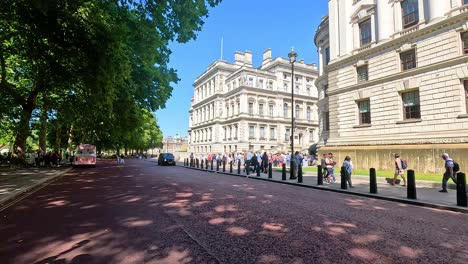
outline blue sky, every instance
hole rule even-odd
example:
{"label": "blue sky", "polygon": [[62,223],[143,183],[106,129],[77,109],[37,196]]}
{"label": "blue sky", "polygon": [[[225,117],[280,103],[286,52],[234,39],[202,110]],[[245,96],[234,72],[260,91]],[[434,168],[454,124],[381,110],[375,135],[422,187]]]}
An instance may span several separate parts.
{"label": "blue sky", "polygon": [[306,63],[318,62],[317,51],[313,41],[315,32],[322,18],[328,11],[328,0],[224,0],[221,4],[210,10],[209,16],[205,21],[202,31],[198,33],[197,39],[185,44],[171,43],[170,47],[173,53],[170,58],[170,66],[177,70],[180,80],[177,84],[173,85],[174,89],[171,98],[167,101],[165,109],[156,112],[158,123],[165,137],[177,134],[187,136],[190,101],[193,94],[193,82],[214,61],[220,59],[221,53],[221,37],[224,41],[223,59],[232,62],[234,57],[234,51],[252,50],[254,67],[260,66],[263,51],[268,48],[272,48],[273,57],[281,56],[286,57],[292,46],[298,52],[298,59],[305,59]]}

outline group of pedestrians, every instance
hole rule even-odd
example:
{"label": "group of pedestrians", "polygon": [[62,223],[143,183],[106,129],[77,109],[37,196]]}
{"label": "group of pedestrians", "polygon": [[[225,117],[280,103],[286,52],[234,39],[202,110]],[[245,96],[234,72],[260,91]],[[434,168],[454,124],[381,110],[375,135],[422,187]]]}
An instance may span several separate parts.
{"label": "group of pedestrians", "polygon": [[[321,165],[323,172],[323,178],[326,184],[332,184],[336,182],[336,180],[335,167],[337,163],[334,159],[333,153],[329,153],[327,154],[323,154],[321,161]],[[353,164],[350,156],[346,156],[343,162],[342,167],[344,168],[345,178],[350,188],[354,188],[352,184],[351,176],[353,172]]]}
{"label": "group of pedestrians", "polygon": [[58,151],[54,151],[53,153],[52,151],[46,152],[41,150],[37,150],[36,152],[31,154],[31,160],[34,160],[34,163],[36,167],[44,167],[59,166],[62,161],[62,157]]}
{"label": "group of pedestrians", "polygon": [[[451,158],[448,153],[444,153],[440,156],[444,161],[444,167],[445,171],[442,178],[442,188],[439,192],[443,193],[447,193],[447,185],[449,178],[457,185],[457,174],[460,170],[459,164]],[[407,169],[407,164],[406,160],[401,159],[399,154],[395,154],[395,172],[392,184],[394,186],[397,182],[397,177],[401,177],[403,181],[403,185],[401,186],[406,186],[405,170]]]}
{"label": "group of pedestrians", "polygon": [[[284,164],[295,171],[296,176],[299,169],[297,165],[306,166],[316,162],[314,157],[303,155],[299,152],[295,152],[294,155],[279,153],[273,154],[265,152],[264,153],[248,151],[247,153],[240,152],[236,153],[224,154],[219,153],[213,154],[201,155],[200,160],[211,163],[223,165],[229,164],[232,160],[234,168],[240,164],[246,173],[248,168],[250,172],[254,172],[258,169],[264,173],[268,173],[269,163],[274,167],[282,166]],[[445,171],[442,180],[442,189],[438,192],[447,193],[447,183],[450,178],[456,185],[457,181],[456,178],[460,168],[459,164],[449,157],[449,153],[443,153],[441,156],[444,161]],[[332,184],[336,182],[336,176],[335,167],[337,163],[334,159],[333,153],[323,154],[320,162],[323,172],[323,179],[326,184]],[[406,186],[407,182],[405,176],[405,172],[408,166],[407,161],[401,158],[399,154],[395,152],[394,157],[394,174],[393,179],[389,178],[389,184],[394,185],[399,184],[398,179],[400,176],[403,181],[402,186]],[[345,156],[341,167],[343,167],[346,181],[350,188],[353,188],[351,177],[353,173],[353,164],[350,156]],[[196,158],[193,153],[189,156],[192,159]],[[310,159],[314,160],[311,163]],[[293,168],[290,167],[294,164]]]}
{"label": "group of pedestrians", "polygon": [[[289,169],[291,166],[291,160],[296,165],[306,166],[309,164],[308,156],[297,152],[293,155],[282,153],[275,153],[246,151],[248,152],[226,153],[214,153],[202,154],[197,157],[192,153],[190,155],[190,159],[198,159],[206,164],[207,161],[209,164],[213,163],[216,167],[218,163],[220,165],[218,166],[227,165],[233,162],[233,167],[241,166],[246,173],[248,168],[250,172],[255,172],[258,168],[263,173],[268,173],[270,162],[273,167],[281,167],[284,163]],[[297,166],[293,168],[297,171]]]}
{"label": "group of pedestrians", "polygon": [[[441,156],[444,161],[445,172],[444,172],[442,180],[442,188],[439,192],[443,193],[447,193],[447,183],[450,178],[457,185],[457,174],[460,170],[459,164],[451,158],[450,158],[448,153],[443,153]],[[336,181],[335,169],[336,161],[334,161],[333,153],[329,153],[327,154],[323,154],[321,161],[321,165],[323,172],[323,176],[324,182],[328,184],[337,182]],[[393,179],[389,182],[392,186],[398,184],[398,177],[401,177],[403,181],[403,185],[401,186],[406,186],[405,170],[408,168],[407,161],[401,158],[399,154],[395,153],[394,156],[394,164],[395,170]],[[350,188],[353,188],[352,183],[351,176],[353,172],[353,164],[350,156],[346,156],[343,162],[342,167],[344,168],[345,178]]]}
{"label": "group of pedestrians", "polygon": [[10,164],[12,155],[11,156],[11,152],[7,152],[9,153],[0,154],[0,164],[4,163],[6,164]]}

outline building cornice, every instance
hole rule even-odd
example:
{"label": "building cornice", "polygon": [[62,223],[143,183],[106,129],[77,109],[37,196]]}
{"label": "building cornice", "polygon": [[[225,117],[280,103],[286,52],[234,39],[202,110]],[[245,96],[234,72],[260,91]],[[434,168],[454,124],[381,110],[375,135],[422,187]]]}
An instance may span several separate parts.
{"label": "building cornice", "polygon": [[402,36],[402,32],[398,32],[393,36],[399,36],[399,37],[386,41],[387,42],[376,43],[375,46],[371,46],[355,54],[348,54],[342,57],[337,60],[330,61],[324,70],[331,71],[338,69],[345,65],[352,64],[356,61],[364,57],[372,55],[387,49],[396,49],[395,47],[401,46],[403,44],[411,40],[427,35],[431,33],[439,30],[443,30],[449,27],[458,23],[465,22],[468,18],[468,12],[466,13],[462,13],[452,17],[449,17],[445,19],[432,24],[427,25],[422,28],[418,28],[422,25],[419,24],[415,26],[405,30],[406,34]]}
{"label": "building cornice", "polygon": [[255,68],[251,67],[242,66],[241,68],[235,71],[228,76],[226,78],[226,82],[228,82],[237,77],[241,74],[245,72],[247,73],[251,73],[255,75],[260,75],[267,76],[270,78],[276,79],[276,75],[274,73],[260,69]]}
{"label": "building cornice", "polygon": [[319,46],[318,40],[319,36],[321,36],[323,32],[325,37],[329,35],[329,16],[327,13],[322,19],[322,20],[317,29],[314,38],[314,42],[317,47]]}
{"label": "building cornice", "polygon": [[[271,90],[252,87],[245,86],[241,86],[237,88],[222,94],[215,94],[197,103],[192,105],[193,109],[204,105],[212,102],[218,99],[225,99],[234,95],[239,95],[247,93],[254,93],[257,95],[277,96],[281,96],[289,100],[290,92],[287,92],[275,90]],[[300,94],[295,94],[294,96],[299,99],[305,100],[316,101],[319,99],[308,95]],[[188,112],[193,111],[192,109]]]}
{"label": "building cornice", "polygon": [[[231,123],[234,123],[243,121],[247,122],[251,122],[268,125],[291,125],[291,120],[280,117],[258,116],[253,116],[243,113],[238,115],[227,118],[224,118],[220,120],[215,120],[203,123],[203,124],[193,126],[188,129],[192,131],[199,129],[209,128],[215,125],[235,125]],[[309,121],[302,119],[296,119],[296,126],[309,127],[318,128],[319,125],[318,120],[313,120]]]}
{"label": "building cornice", "polygon": [[440,69],[449,67],[463,63],[468,62],[468,55],[463,55],[458,57],[441,62],[436,63],[429,65],[420,67],[410,70],[401,72],[380,78],[371,80],[335,90],[329,90],[328,92],[329,96],[352,91],[367,87],[389,82],[394,81],[413,76]]}
{"label": "building cornice", "polygon": [[194,88],[198,86],[202,83],[206,81],[206,79],[209,79],[214,74],[218,71],[223,70],[230,72],[236,71],[240,66],[228,63],[229,62],[223,61],[216,61],[210,65],[200,76],[196,78],[193,84]]}
{"label": "building cornice", "polygon": [[[268,71],[272,68],[279,66],[285,68],[286,70],[290,70],[291,66],[290,65],[289,59],[287,59],[282,57],[278,57],[273,60],[265,64],[260,67],[260,70]],[[303,62],[296,61],[294,65],[295,66],[295,70],[302,71],[308,73],[312,75],[318,75],[318,71],[317,67],[315,63],[311,64],[307,64]]]}

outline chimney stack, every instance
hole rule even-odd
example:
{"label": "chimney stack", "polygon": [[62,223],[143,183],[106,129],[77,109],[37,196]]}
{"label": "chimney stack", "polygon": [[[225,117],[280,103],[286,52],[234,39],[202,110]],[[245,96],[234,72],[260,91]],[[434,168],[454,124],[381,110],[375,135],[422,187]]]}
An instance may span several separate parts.
{"label": "chimney stack", "polygon": [[272,52],[271,48],[268,48],[268,49],[264,51],[263,56],[263,60],[262,64],[268,63],[268,62],[272,60]]}
{"label": "chimney stack", "polygon": [[250,51],[245,51],[244,54],[244,61],[246,64],[251,66],[252,64],[252,52]]}
{"label": "chimney stack", "polygon": [[237,51],[235,52],[234,63],[236,65],[243,65],[245,60],[245,56],[244,53]]}

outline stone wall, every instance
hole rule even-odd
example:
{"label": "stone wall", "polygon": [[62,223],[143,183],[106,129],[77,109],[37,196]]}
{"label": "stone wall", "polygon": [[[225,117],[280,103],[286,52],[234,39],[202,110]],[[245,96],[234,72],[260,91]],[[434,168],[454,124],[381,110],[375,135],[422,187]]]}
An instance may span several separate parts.
{"label": "stone wall", "polygon": [[338,165],[341,165],[346,155],[348,155],[352,158],[353,164],[355,169],[368,169],[373,167],[379,170],[394,170],[394,153],[400,154],[401,158],[408,161],[408,168],[415,170],[416,173],[420,172],[429,173],[444,173],[444,162],[440,156],[444,152],[448,153],[451,157],[459,163],[462,171],[468,171],[468,144],[443,144],[437,145],[396,145],[374,146],[358,146],[336,147],[322,147],[319,151],[319,158],[324,153],[332,152]]}

